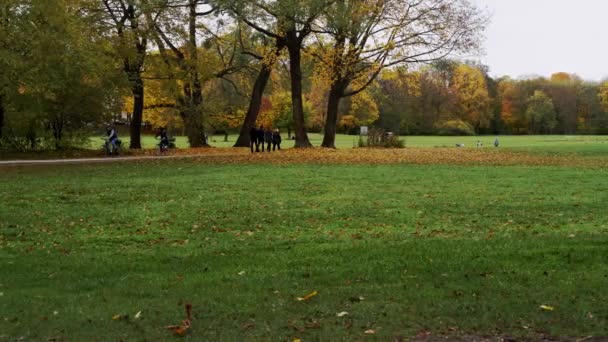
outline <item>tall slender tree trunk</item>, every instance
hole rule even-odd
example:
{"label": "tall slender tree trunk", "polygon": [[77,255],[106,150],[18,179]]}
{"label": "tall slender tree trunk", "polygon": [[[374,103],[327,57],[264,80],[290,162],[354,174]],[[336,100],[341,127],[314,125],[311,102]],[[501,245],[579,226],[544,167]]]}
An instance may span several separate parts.
{"label": "tall slender tree trunk", "polygon": [[139,72],[136,72],[133,76],[133,83],[132,87],[133,103],[134,101],[130,127],[130,149],[141,149],[141,130],[143,118],[144,102],[144,86],[143,81]]}
{"label": "tall slender tree trunk", "polygon": [[248,111],[247,112],[237,140],[233,147],[249,147],[250,143],[249,130],[255,125],[261,106],[264,90],[267,84],[271,74],[272,66],[264,64],[257,77],[254,85]]}
{"label": "tall slender tree trunk", "polygon": [[[334,45],[333,68],[331,78],[333,80],[330,89],[328,96],[328,100],[327,113],[325,121],[324,138],[321,146],[328,148],[335,148],[335,142],[336,130],[339,106],[341,99],[344,95],[345,90],[349,84],[349,82],[346,78],[342,67],[344,63],[343,55],[346,42],[346,34],[339,34]],[[344,6],[344,1],[342,0],[338,0],[339,6]]]}
{"label": "tall slender tree trunk", "polygon": [[306,131],[303,107],[302,88],[301,54],[301,43],[295,31],[293,31],[288,33],[289,41],[287,45],[289,51],[290,61],[290,71],[291,87],[292,107],[295,130],[295,148],[305,148],[312,147],[307,135]]}
{"label": "tall slender tree trunk", "polygon": [[186,117],[184,121],[188,135],[189,142],[191,147],[209,147],[207,140],[205,138],[202,108],[203,102],[203,97],[202,86],[197,69],[198,65],[198,60],[197,41],[196,37],[197,31],[196,21],[197,11],[197,0],[189,0],[189,10],[188,25],[189,31],[187,47],[188,55],[190,58],[188,69],[190,86],[184,87],[187,106],[186,112]]}
{"label": "tall slender tree trunk", "polygon": [[328,104],[327,109],[327,115],[325,123],[324,134],[323,142],[321,146],[328,148],[335,148],[335,141],[337,122],[339,105],[344,92],[344,88],[341,84],[337,84],[334,82],[331,87],[329,94]]}

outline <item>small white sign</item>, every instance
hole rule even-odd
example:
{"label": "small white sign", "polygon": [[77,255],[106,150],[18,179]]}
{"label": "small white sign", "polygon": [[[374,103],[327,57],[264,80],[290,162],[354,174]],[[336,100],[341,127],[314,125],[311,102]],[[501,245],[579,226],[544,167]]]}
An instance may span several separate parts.
{"label": "small white sign", "polygon": [[360,135],[365,136],[369,135],[368,134],[368,127],[366,126],[361,126],[360,129]]}

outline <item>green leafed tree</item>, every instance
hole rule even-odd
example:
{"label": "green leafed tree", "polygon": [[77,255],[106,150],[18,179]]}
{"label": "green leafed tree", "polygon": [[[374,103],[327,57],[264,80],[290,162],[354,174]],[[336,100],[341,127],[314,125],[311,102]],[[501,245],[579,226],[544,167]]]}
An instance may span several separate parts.
{"label": "green leafed tree", "polygon": [[4,82],[5,136],[15,148],[63,148],[88,141],[88,134],[91,128],[104,121],[115,108],[117,95],[116,67],[109,55],[109,45],[107,40],[97,32],[84,14],[87,4],[85,0],[79,1],[58,0],[54,1],[21,1],[13,7],[8,8],[10,29],[18,40],[7,46],[3,53],[12,57],[6,71],[9,76]]}
{"label": "green leafed tree", "polygon": [[526,113],[526,115],[530,131],[534,133],[551,134],[556,127],[558,122],[557,121],[555,107],[550,97],[546,95],[543,91],[537,89],[528,101],[528,107]]}

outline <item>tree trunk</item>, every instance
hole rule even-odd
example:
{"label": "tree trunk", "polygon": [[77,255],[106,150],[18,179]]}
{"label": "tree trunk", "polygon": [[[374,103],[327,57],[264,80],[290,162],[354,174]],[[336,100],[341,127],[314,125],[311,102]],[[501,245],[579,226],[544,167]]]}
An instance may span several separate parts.
{"label": "tree trunk", "polygon": [[144,88],[143,81],[138,71],[132,78],[134,83],[132,87],[133,103],[134,101],[130,129],[130,149],[141,149],[141,129],[143,117],[144,103]]}
{"label": "tree trunk", "polygon": [[344,89],[341,85],[334,83],[331,87],[329,94],[328,104],[327,111],[327,117],[325,123],[324,136],[323,141],[321,146],[328,148],[335,148],[335,140],[338,114],[339,104],[341,100],[343,93]]}
{"label": "tree trunk", "polygon": [[254,125],[257,119],[261,105],[264,90],[270,77],[272,66],[264,64],[257,77],[253,89],[248,111],[246,115],[238,138],[233,147],[250,147],[250,141],[249,132]]}
{"label": "tree trunk", "polygon": [[[349,84],[348,79],[342,69],[345,64],[343,57],[344,49],[346,42],[346,36],[344,32],[337,35],[335,44],[334,45],[334,51],[336,52],[333,57],[332,70],[329,76],[333,80],[330,89],[328,96],[328,100],[327,111],[325,121],[324,136],[323,141],[321,146],[328,148],[335,148],[335,139],[337,122],[339,106],[341,99],[344,95],[345,90]],[[344,6],[344,0],[338,0],[338,6]]]}
{"label": "tree trunk", "polygon": [[204,128],[202,113],[203,96],[202,91],[202,86],[199,77],[197,68],[198,64],[198,56],[196,35],[197,33],[196,18],[197,0],[189,0],[189,33],[187,47],[188,54],[190,58],[188,70],[190,84],[184,87],[186,102],[188,106],[187,111],[186,118],[184,122],[186,126],[190,147],[209,147],[207,140],[205,139]]}
{"label": "tree trunk", "polygon": [[296,32],[294,31],[287,34],[290,38],[288,45],[290,60],[290,71],[291,87],[292,107],[295,130],[295,148],[305,148],[312,147],[307,135],[306,131],[303,107],[302,90],[301,52],[301,43],[296,36]]}

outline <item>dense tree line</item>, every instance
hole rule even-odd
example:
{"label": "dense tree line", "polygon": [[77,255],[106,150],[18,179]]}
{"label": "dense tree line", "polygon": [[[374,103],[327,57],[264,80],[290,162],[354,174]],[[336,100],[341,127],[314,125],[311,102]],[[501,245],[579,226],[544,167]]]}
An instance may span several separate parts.
{"label": "dense tree line", "polygon": [[236,146],[247,145],[249,129],[254,125],[277,127],[294,134],[296,147],[310,147],[307,131],[324,132],[323,147],[333,147],[337,132],[354,132],[361,125],[374,125],[403,134],[564,133],[600,133],[606,131],[606,110],[608,106],[608,85],[587,83],[572,75],[560,73],[549,79],[492,79],[483,65],[449,61],[450,54],[476,51],[488,17],[467,0],[423,0],[412,2],[397,0],[63,0],[54,1],[4,0],[0,8],[0,141],[3,148],[31,149],[72,147],[86,143],[92,132],[110,123],[128,123],[131,148],[141,148],[141,123],[155,127],[166,126],[184,133],[193,147],[208,146],[207,134],[214,131],[241,132]]}
{"label": "dense tree line", "polygon": [[538,77],[516,80],[506,77],[494,79],[489,76],[486,67],[473,63],[462,63],[450,61],[441,61],[417,70],[396,69],[385,73],[374,87],[375,97],[380,107],[379,126],[406,134],[608,134],[608,83],[586,82],[575,75],[564,73],[557,73],[548,78]]}

